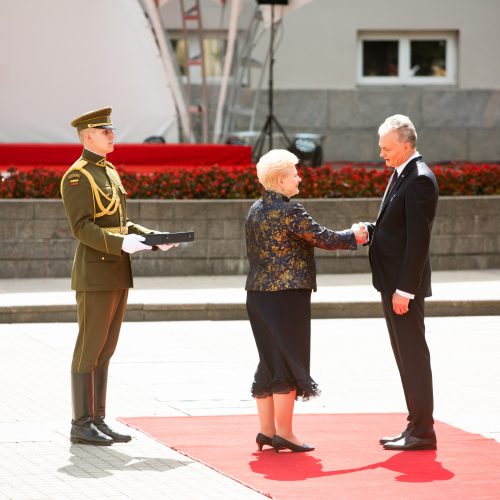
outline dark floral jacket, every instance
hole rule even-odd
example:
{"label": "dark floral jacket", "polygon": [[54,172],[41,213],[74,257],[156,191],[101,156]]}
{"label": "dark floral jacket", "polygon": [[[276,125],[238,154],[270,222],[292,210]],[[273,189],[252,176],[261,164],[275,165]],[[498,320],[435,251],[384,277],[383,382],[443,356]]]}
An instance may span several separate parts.
{"label": "dark floral jacket", "polygon": [[332,250],[340,249],[355,250],[357,246],[352,230],[332,231],[315,222],[301,204],[294,202],[282,195],[272,191],[265,191],[261,199],[255,202],[250,209],[246,221],[246,236],[247,254],[250,266],[245,288],[249,291],[274,291],[292,289],[316,289],[316,269],[314,257],[314,247]]}

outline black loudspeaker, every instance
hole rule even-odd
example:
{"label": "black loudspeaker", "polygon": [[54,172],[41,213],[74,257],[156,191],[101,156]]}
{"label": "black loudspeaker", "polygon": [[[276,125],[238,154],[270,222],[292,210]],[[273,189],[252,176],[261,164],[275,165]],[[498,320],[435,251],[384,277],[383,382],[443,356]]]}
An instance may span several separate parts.
{"label": "black loudspeaker", "polygon": [[150,136],[143,141],[144,143],[155,144],[161,144],[166,143],[165,139],[161,136]]}
{"label": "black loudspeaker", "polygon": [[288,0],[257,0],[257,3],[261,5],[288,5]]}
{"label": "black loudspeaker", "polygon": [[307,134],[296,134],[294,139],[288,148],[289,151],[296,155],[299,159],[300,166],[305,167],[318,167],[323,165],[323,153],[321,143],[321,134]]}

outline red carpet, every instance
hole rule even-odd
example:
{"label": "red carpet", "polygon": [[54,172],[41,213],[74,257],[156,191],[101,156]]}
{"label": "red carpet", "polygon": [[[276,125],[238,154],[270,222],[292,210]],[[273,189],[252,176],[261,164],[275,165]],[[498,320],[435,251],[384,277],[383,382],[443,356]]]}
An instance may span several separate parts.
{"label": "red carpet", "polygon": [[398,432],[404,424],[403,416],[395,414],[329,414],[325,415],[295,415],[295,427],[297,434],[307,442],[316,444],[316,451],[309,453],[274,452],[271,448],[258,453],[254,441],[257,430],[257,416],[179,417],[154,417],[120,418],[122,422],[144,432],[159,441],[275,499],[337,499],[341,500],[412,499],[426,500],[433,499],[500,499],[500,444],[495,441],[437,422],[438,451],[392,452],[384,450],[378,443],[379,436]]}

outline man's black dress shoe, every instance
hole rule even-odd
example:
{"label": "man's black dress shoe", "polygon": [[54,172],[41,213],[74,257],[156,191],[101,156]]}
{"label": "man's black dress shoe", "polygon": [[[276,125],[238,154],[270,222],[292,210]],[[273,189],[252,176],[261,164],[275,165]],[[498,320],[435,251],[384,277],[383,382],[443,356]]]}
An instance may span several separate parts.
{"label": "man's black dress shoe", "polygon": [[294,452],[305,452],[314,451],[315,447],[305,444],[301,445],[297,445],[275,434],[272,439],[272,445],[277,453],[278,453],[280,449],[288,449]]}
{"label": "man's black dress shoe", "polygon": [[384,437],[380,439],[379,440],[379,444],[383,445],[389,442],[398,441],[400,440],[412,432],[410,428],[406,428],[404,431],[399,434],[395,436],[389,437]]}
{"label": "man's black dress shoe", "polygon": [[73,424],[71,425],[70,439],[71,443],[104,446],[108,446],[113,443],[113,439],[107,435],[98,430],[92,422],[86,422],[81,425]]}
{"label": "man's black dress shoe", "polygon": [[409,434],[400,439],[396,441],[387,442],[383,447],[387,450],[402,451],[425,450],[437,450],[436,438],[423,438],[415,436]]}
{"label": "man's black dress shoe", "polygon": [[103,418],[99,418],[94,421],[95,427],[103,434],[111,438],[113,442],[118,443],[120,442],[123,443],[129,442],[132,438],[130,435],[119,433],[111,429],[105,422]]}

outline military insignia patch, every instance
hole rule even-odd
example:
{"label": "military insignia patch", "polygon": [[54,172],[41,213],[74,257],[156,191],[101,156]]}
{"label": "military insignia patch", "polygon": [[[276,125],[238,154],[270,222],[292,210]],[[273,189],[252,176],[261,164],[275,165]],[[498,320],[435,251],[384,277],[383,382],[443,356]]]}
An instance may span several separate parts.
{"label": "military insignia patch", "polygon": [[73,177],[67,180],[71,186],[76,186],[78,185],[80,180],[79,178],[80,176],[76,177]]}

